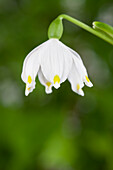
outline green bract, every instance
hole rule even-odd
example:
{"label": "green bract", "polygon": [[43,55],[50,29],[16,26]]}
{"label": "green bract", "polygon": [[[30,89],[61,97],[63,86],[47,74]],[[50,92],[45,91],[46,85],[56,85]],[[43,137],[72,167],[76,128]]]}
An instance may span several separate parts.
{"label": "green bract", "polygon": [[48,35],[49,39],[52,38],[60,39],[63,33],[63,28],[62,19],[58,18],[56,18],[50,25],[48,31]]}
{"label": "green bract", "polygon": [[102,31],[107,34],[112,38],[113,38],[113,27],[107,24],[100,22],[96,21],[94,22],[93,23],[93,27],[94,29],[98,29],[98,30]]}

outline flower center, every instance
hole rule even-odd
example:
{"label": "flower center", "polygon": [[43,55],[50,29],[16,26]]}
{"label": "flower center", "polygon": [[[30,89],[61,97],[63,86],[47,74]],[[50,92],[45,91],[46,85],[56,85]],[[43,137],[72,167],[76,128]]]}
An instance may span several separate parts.
{"label": "flower center", "polygon": [[31,84],[32,80],[31,76],[29,74],[28,79],[28,83]]}
{"label": "flower center", "polygon": [[26,86],[26,90],[30,91],[31,87],[27,88],[27,84]]}
{"label": "flower center", "polygon": [[51,86],[51,82],[47,82],[46,84],[49,88]]}
{"label": "flower center", "polygon": [[77,92],[80,88],[80,85],[78,83],[77,86]]}
{"label": "flower center", "polygon": [[30,87],[26,89],[28,90],[28,91],[32,88]]}
{"label": "flower center", "polygon": [[85,75],[87,82],[90,82],[89,78],[86,76]]}
{"label": "flower center", "polygon": [[60,79],[58,75],[54,76],[54,85],[57,81],[57,83],[60,83]]}

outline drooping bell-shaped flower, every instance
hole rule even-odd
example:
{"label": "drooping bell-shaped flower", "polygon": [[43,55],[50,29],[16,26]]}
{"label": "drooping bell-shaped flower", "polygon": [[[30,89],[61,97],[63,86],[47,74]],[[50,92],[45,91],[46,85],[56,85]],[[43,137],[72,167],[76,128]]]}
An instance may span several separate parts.
{"label": "drooping bell-shaped flower", "polygon": [[47,94],[52,92],[52,87],[54,87],[57,89],[59,88],[61,83],[63,83],[67,78],[71,84],[71,86],[72,90],[80,95],[84,96],[84,93],[82,89],[84,85],[84,82],[87,86],[91,87],[93,86],[90,80],[89,80],[87,72],[85,67],[79,55],[74,51],[62,43],[62,42],[55,38],[54,38],[49,39],[49,40],[37,47],[28,54],[24,61],[22,73],[21,77],[22,79],[26,84],[25,94],[26,96],[31,92],[32,92],[35,87],[35,79],[37,75],[41,84],[45,86],[45,90]]}
{"label": "drooping bell-shaped flower", "polygon": [[52,87],[54,87],[57,89],[59,88],[61,83],[63,83],[67,78],[71,84],[71,86],[72,90],[82,96],[84,96],[84,93],[82,89],[84,85],[85,84],[90,87],[94,86],[93,85],[90,81],[85,67],[79,55],[74,51],[65,45],[60,41],[59,40],[63,34],[63,30],[62,17],[58,17],[51,23],[49,27],[48,34],[49,40],[37,47],[28,54],[24,61],[23,68],[21,76],[22,80],[26,83],[25,95],[27,96],[28,94],[32,92],[35,87],[35,79],[37,75],[41,84],[45,86],[45,92],[48,94],[52,92]]}

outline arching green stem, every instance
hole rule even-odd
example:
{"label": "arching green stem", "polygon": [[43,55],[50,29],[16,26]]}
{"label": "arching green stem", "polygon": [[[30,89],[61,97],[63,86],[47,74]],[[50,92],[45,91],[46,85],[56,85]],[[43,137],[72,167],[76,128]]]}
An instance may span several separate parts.
{"label": "arching green stem", "polygon": [[[60,25],[62,24],[62,20],[65,19],[76,25],[89,32],[104,40],[113,45],[113,38],[111,36],[107,35],[106,36],[106,32],[102,32],[90,27],[90,26],[87,25],[76,19],[74,19],[74,18],[64,14],[60,15],[59,15],[56,20],[59,21]],[[53,24],[54,23],[55,19],[50,25],[48,34],[49,38],[55,38],[54,37],[54,35],[52,30],[52,28],[53,30],[52,25],[56,26]],[[59,37],[58,35],[58,39],[60,39],[62,35],[61,32],[63,33],[62,28],[61,26],[60,36]],[[52,37],[51,37],[50,33],[52,33]],[[57,36],[55,36],[56,39],[57,37]],[[57,26],[59,29],[58,25]]]}

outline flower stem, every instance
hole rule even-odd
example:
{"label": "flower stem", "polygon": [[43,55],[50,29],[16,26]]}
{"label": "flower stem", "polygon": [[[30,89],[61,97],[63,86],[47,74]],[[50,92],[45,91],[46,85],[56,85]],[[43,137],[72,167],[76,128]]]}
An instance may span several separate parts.
{"label": "flower stem", "polygon": [[104,34],[104,33],[98,31],[85,24],[80,21],[79,22],[76,18],[75,20],[74,18],[64,14],[59,15],[58,17],[60,20],[65,19],[73,23],[78,26],[91,33],[104,40],[113,45],[113,38],[109,37],[109,36]]}

